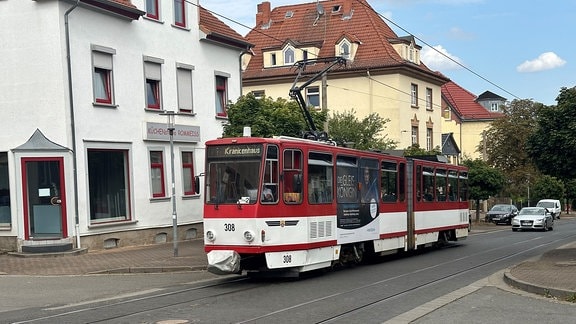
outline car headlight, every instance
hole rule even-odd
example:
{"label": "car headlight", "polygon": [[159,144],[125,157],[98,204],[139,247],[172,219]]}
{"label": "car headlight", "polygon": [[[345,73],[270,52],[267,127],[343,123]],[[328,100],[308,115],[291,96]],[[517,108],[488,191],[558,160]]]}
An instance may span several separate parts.
{"label": "car headlight", "polygon": [[206,237],[208,241],[213,242],[214,242],[216,238],[216,234],[212,230],[208,230],[206,233]]}
{"label": "car headlight", "polygon": [[251,231],[248,230],[243,233],[244,237],[244,239],[248,242],[252,242],[254,239],[254,233]]}

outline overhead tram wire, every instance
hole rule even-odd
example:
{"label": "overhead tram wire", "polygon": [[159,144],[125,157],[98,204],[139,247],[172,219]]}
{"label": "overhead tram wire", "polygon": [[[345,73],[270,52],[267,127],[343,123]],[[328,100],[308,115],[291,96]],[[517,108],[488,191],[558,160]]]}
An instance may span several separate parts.
{"label": "overhead tram wire", "polygon": [[[485,81],[493,85],[499,89],[509,94],[515,98],[520,99],[519,97],[506,90],[467,67],[441,52],[436,49],[420,38],[412,34],[404,28],[379,13],[372,8],[368,6],[376,14],[383,19],[392,24],[421,42],[439,53],[448,59]],[[215,12],[203,7],[208,12],[216,16],[243,27],[251,31],[254,31],[264,36],[282,43],[286,41],[270,35],[254,27],[250,27],[242,23]],[[386,87],[407,95],[412,96],[409,92],[393,87],[362,73],[358,73],[359,76],[367,78]],[[200,6],[188,0],[184,1],[196,7]],[[417,98],[418,102],[425,101],[425,98]],[[355,1],[364,6],[366,6],[363,2],[356,0]],[[308,53],[308,55],[319,57],[313,53]],[[345,90],[361,93],[361,92],[349,89]],[[442,107],[433,103],[438,109]],[[392,98],[388,98],[394,100],[399,100]],[[378,96],[373,94],[372,94],[372,96]]]}
{"label": "overhead tram wire", "polygon": [[483,80],[503,91],[517,99],[522,99],[519,97],[495,83],[489,80],[483,76],[457,61],[432,46],[422,39],[415,35],[414,35],[404,28],[394,22],[388,18],[382,15],[376,11],[371,7],[361,1],[355,0],[358,3],[370,9],[380,17],[398,28],[409,35],[413,36],[416,39],[422,43],[456,64],[461,67]]}

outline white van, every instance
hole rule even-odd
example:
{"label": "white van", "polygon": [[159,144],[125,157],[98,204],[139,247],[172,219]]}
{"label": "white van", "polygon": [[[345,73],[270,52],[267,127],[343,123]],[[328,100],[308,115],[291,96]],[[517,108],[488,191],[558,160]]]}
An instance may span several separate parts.
{"label": "white van", "polygon": [[561,209],[561,204],[559,200],[549,199],[543,199],[538,202],[536,206],[538,207],[542,207],[547,208],[550,213],[552,214],[553,218],[558,219],[560,219]]}

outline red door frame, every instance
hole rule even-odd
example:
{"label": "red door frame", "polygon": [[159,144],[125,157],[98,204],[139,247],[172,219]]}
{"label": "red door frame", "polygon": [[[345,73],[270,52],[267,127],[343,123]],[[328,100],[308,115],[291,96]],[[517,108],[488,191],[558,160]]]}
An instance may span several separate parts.
{"label": "red door frame", "polygon": [[61,215],[62,229],[62,237],[67,239],[68,235],[67,231],[66,202],[66,191],[64,177],[64,161],[63,157],[23,157],[21,160],[22,184],[23,205],[24,217],[24,236],[25,240],[29,240],[30,236],[29,219],[29,215],[27,179],[26,162],[35,161],[54,161],[58,162],[60,172],[59,176],[60,182]]}

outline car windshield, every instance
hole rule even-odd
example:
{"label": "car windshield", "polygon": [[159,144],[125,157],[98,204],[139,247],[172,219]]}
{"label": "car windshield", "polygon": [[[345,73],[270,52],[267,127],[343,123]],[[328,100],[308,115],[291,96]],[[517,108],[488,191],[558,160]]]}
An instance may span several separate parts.
{"label": "car windshield", "polygon": [[540,202],[536,205],[539,207],[549,208],[553,208],[554,207],[554,203],[552,202]]}
{"label": "car windshield", "polygon": [[525,208],[521,210],[520,214],[523,215],[543,215],[545,214],[544,209],[538,208]]}
{"label": "car windshield", "polygon": [[491,211],[510,211],[511,207],[508,205],[496,205],[492,207]]}

